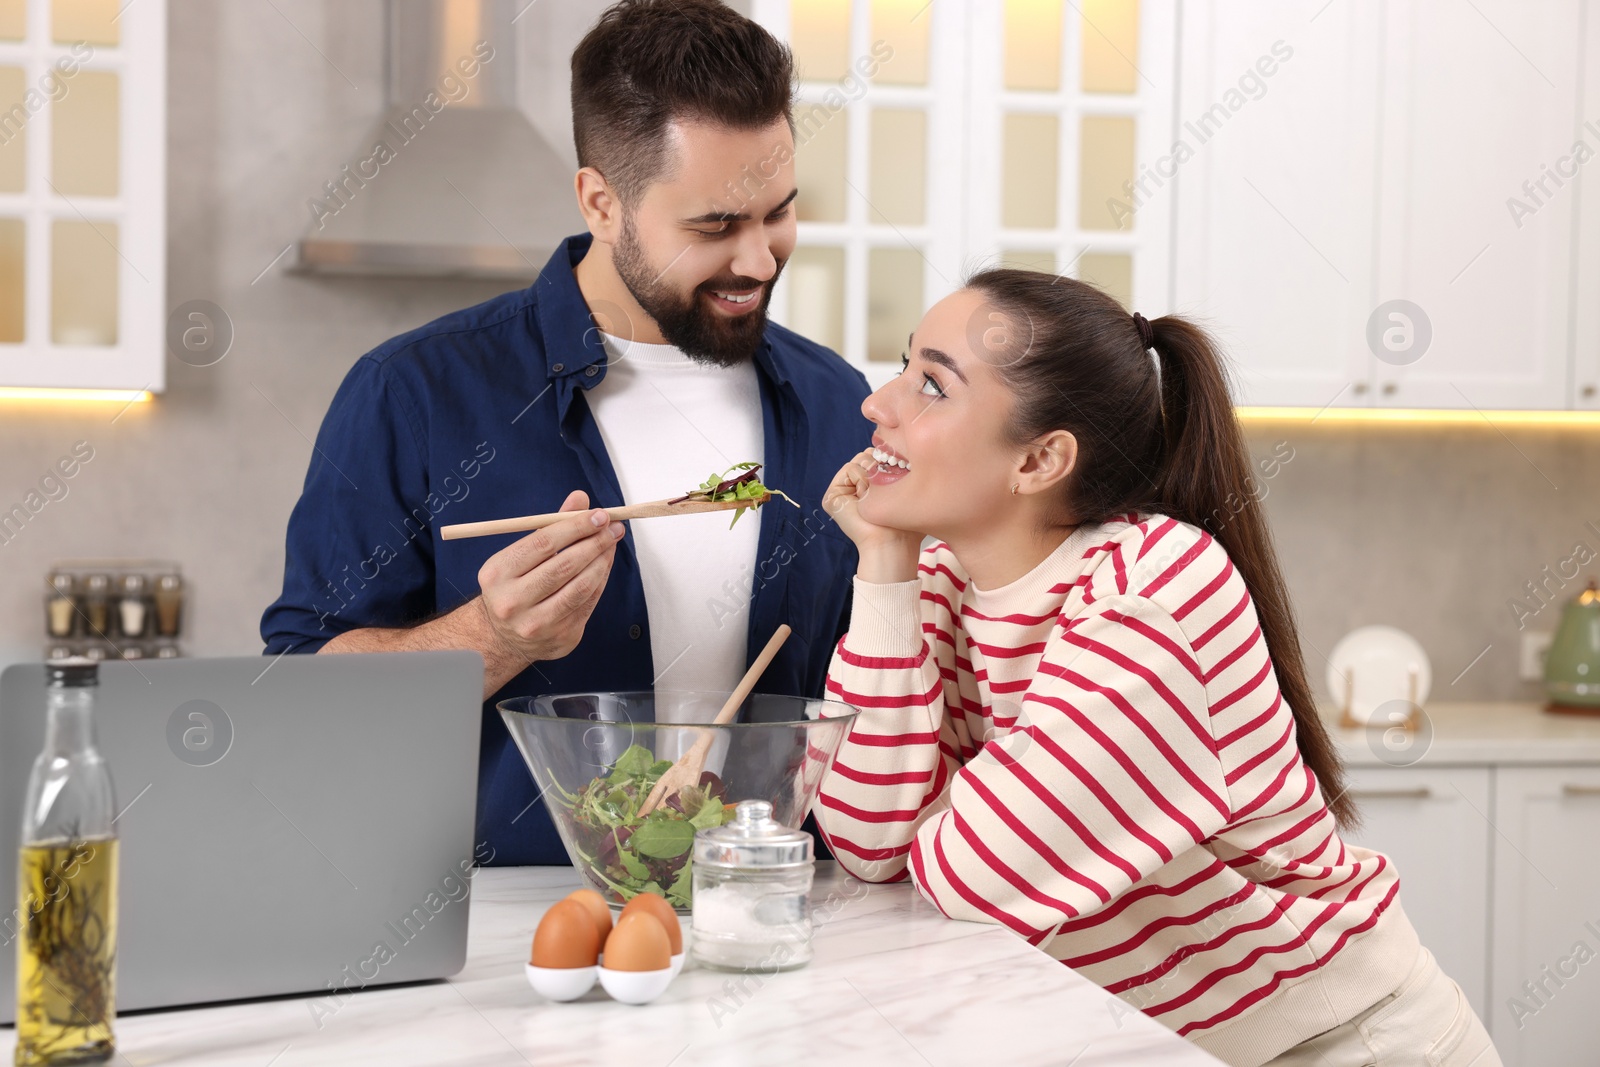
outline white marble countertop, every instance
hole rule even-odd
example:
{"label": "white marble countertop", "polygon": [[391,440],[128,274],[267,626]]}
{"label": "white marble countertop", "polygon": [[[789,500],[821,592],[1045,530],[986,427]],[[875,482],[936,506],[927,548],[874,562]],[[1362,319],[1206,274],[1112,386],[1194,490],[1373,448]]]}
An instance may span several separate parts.
{"label": "white marble countertop", "polygon": [[[1483,703],[1429,703],[1423,707],[1426,718],[1413,743],[1427,745],[1418,765],[1485,764],[1555,764],[1600,763],[1600,717],[1546,712],[1541,704],[1529,702]],[[1386,723],[1364,729],[1337,727],[1337,713],[1324,710],[1323,716],[1346,762],[1354,766],[1380,766],[1410,760],[1411,752],[1398,759],[1384,754]]]}
{"label": "white marble countertop", "polygon": [[[699,968],[692,959],[660,999],[639,1008],[611,1001],[599,987],[577,1002],[552,1004],[532,991],[523,974],[534,928],[546,907],[579,885],[571,867],[485,868],[475,872],[465,970],[448,980],[352,993],[333,1015],[313,1016],[311,997],[292,997],[118,1017],[118,1065],[138,1067],[304,1067],[323,1064],[424,1065],[624,1065],[628,1067],[705,1067],[709,1065],[852,1064],[917,1067],[1006,1062],[1008,1067],[1126,1065],[1216,1066],[1219,1061],[1000,927],[946,920],[907,884],[884,886],[856,882],[830,862],[819,863],[812,903],[817,924],[814,961],[795,972],[743,976]],[[0,1052],[9,1063],[16,1032],[6,1029]]]}

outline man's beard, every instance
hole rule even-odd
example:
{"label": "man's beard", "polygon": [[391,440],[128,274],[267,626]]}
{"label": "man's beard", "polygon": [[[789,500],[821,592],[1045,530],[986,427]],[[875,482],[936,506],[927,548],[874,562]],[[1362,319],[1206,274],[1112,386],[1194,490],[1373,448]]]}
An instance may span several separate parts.
{"label": "man's beard", "polygon": [[[649,264],[630,216],[624,216],[622,233],[614,252],[614,267],[635,300],[652,318],[667,342],[695,361],[726,367],[736,366],[750,359],[762,341],[767,323],[767,309],[773,289],[786,261],[778,261],[774,276],[765,283],[748,277],[734,276],[707,281],[685,296],[674,291]],[[702,301],[701,292],[749,290],[760,286],[759,308],[733,318],[719,314]]]}

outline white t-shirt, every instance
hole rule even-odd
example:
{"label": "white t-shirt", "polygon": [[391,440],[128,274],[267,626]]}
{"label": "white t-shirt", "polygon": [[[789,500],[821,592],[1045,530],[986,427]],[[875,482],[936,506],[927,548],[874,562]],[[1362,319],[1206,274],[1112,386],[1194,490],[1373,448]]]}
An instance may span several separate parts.
{"label": "white t-shirt", "polygon": [[[639,343],[601,334],[610,362],[603,380],[586,393],[627,504],[677,497],[738,462],[763,462],[762,411],[754,362],[726,369],[692,360],[674,346]],[[646,600],[657,689],[731,691],[746,669],[748,597],[739,596],[740,611],[728,613],[729,588],[748,590],[757,555],[759,514],[744,514],[730,531],[733,513],[710,513],[630,522]]]}

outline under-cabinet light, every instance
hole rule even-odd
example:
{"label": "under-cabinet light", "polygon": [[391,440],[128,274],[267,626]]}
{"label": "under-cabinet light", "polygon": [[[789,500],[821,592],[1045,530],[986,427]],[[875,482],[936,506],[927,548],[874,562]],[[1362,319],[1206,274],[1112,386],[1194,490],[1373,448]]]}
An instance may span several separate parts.
{"label": "under-cabinet light", "polygon": [[1445,425],[1501,427],[1600,428],[1600,411],[1546,410],[1481,410],[1467,409],[1264,407],[1241,406],[1235,410],[1244,423],[1283,421],[1308,423]]}
{"label": "under-cabinet light", "polygon": [[19,400],[118,402],[124,404],[150,402],[154,397],[149,390],[129,390],[74,388],[0,387],[0,401]]}

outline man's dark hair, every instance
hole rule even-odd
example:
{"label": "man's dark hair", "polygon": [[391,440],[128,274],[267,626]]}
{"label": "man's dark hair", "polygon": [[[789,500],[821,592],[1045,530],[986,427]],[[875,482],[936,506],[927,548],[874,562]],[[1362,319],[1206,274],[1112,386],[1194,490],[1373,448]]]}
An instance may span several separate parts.
{"label": "man's dark hair", "polygon": [[674,121],[697,121],[740,130],[762,129],[782,119],[790,122],[796,75],[790,50],[759,25],[715,0],[622,0],[606,10],[571,56],[571,100],[575,143],[580,166],[599,169],[626,205],[634,202],[667,165],[667,126]]}

